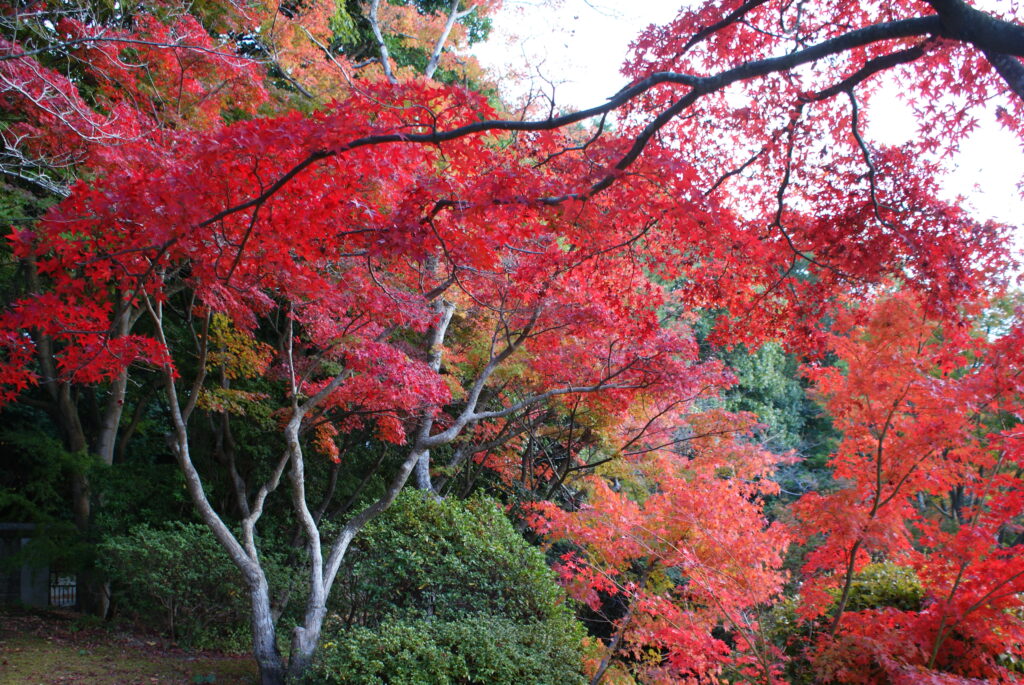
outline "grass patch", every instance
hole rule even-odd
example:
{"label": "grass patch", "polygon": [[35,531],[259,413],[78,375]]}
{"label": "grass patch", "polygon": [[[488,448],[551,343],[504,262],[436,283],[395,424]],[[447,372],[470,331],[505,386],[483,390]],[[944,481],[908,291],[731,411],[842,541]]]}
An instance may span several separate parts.
{"label": "grass patch", "polygon": [[159,638],[120,631],[78,620],[74,614],[55,612],[35,613],[4,610],[0,615],[0,684],[34,685],[67,684],[125,685],[180,684],[253,685],[258,674],[251,656],[233,656],[207,652],[191,652],[179,649]]}

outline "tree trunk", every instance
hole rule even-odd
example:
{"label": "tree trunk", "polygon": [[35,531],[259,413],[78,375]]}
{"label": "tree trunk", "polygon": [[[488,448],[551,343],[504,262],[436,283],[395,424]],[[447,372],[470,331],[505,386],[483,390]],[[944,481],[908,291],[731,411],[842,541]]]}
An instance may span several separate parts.
{"label": "tree trunk", "polygon": [[[455,304],[442,300],[437,300],[432,308],[439,314],[439,319],[432,330],[428,343],[429,363],[431,370],[440,373],[443,353],[443,346],[447,331],[455,311]],[[431,481],[430,466],[430,449],[424,449],[415,466],[415,480],[417,488],[433,495],[438,496]],[[421,435],[425,437],[429,436],[433,425],[433,418],[427,412],[421,420]],[[454,18],[458,5],[458,0],[453,0],[452,13]]]}
{"label": "tree trunk", "polygon": [[[88,454],[88,443],[69,384],[62,382],[57,392],[55,418],[60,427],[65,447],[70,452],[76,454]],[[77,573],[76,584],[79,609],[85,613],[105,618],[109,610],[109,588],[94,568],[83,568]],[[88,475],[85,470],[75,470],[70,477],[71,481],[72,509],[75,526],[83,538],[87,537],[91,523],[91,488]]]}
{"label": "tree trunk", "polygon": [[[60,384],[57,394],[54,414],[61,431],[65,448],[72,454],[87,453],[88,444],[69,383],[64,382]],[[91,511],[89,482],[85,472],[74,472],[71,477],[72,499],[72,507],[75,525],[82,533],[88,529]]]}
{"label": "tree trunk", "polygon": [[292,639],[289,666],[289,675],[293,682],[300,682],[306,671],[312,663],[312,659],[319,642],[322,629],[323,621],[326,615],[326,607],[322,605],[307,608],[304,625],[295,627]]}
{"label": "tree trunk", "polygon": [[128,372],[126,368],[111,382],[110,393],[100,423],[97,441],[97,453],[105,465],[109,466],[113,464],[116,443],[127,390]]}
{"label": "tree trunk", "polygon": [[286,685],[286,674],[283,660],[277,646],[276,631],[270,604],[269,591],[265,578],[260,577],[257,583],[250,587],[252,607],[252,616],[253,650],[258,666],[261,685]]}
{"label": "tree trunk", "polygon": [[430,453],[427,449],[418,460],[414,471],[416,487],[421,490],[427,493],[434,494],[435,492],[431,479],[430,470]]}

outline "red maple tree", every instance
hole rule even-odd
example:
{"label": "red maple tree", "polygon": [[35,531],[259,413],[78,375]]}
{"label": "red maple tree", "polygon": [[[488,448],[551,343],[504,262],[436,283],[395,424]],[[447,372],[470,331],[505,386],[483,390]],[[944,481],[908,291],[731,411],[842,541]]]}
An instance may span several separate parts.
{"label": "red maple tree", "polygon": [[[986,428],[1003,412],[1019,413],[1019,389],[1006,373],[1014,364],[1004,356],[1008,345],[1020,346],[1016,330],[996,341],[935,325],[916,298],[904,294],[885,298],[864,312],[850,313],[839,321],[832,345],[845,372],[833,367],[808,372],[844,436],[830,462],[838,486],[833,492],[805,494],[794,506],[804,538],[816,541],[805,562],[800,613],[806,619],[822,619],[812,657],[821,678],[843,682],[970,682],[952,677],[1002,679],[1011,677],[1002,659],[1019,653],[1024,626],[1019,613],[1024,580],[1019,537],[1008,532],[1018,529],[1024,500],[1015,427],[1005,430]],[[871,561],[885,560],[914,569],[925,598],[919,608],[876,607],[847,612],[859,571]]]}
{"label": "red maple tree", "polygon": [[[685,312],[708,308],[722,311],[715,341],[753,344],[782,335],[809,349],[827,342],[816,326],[841,294],[866,294],[887,276],[909,276],[928,316],[956,322],[963,299],[996,282],[1007,259],[1002,227],[978,222],[938,197],[931,153],[954,150],[972,122],[941,99],[947,93],[976,108],[996,98],[1005,104],[1004,124],[1019,128],[1022,103],[1021,27],[953,0],[897,3],[792,3],[752,0],[707,4],[641,36],[626,70],[634,81],[599,107],[537,120],[504,118],[481,95],[421,78],[364,83],[322,109],[215,126],[213,113],[238,97],[232,62],[190,53],[177,67],[178,104],[161,97],[159,113],[172,123],[154,135],[100,147],[84,181],[34,229],[11,235],[16,255],[35,264],[48,287],[9,306],[0,318],[2,398],[9,403],[29,384],[121,382],[132,363],[160,368],[172,417],[174,449],[199,512],[242,572],[252,597],[255,650],[265,684],[285,678],[255,532],[266,499],[289,471],[294,511],[306,534],[311,593],[304,621],[293,634],[290,671],[301,675],[316,648],[331,586],[353,536],[392,501],[414,471],[420,487],[432,489],[430,452],[478,429],[556,400],[583,401],[614,423],[633,417],[641,435],[655,435],[693,404],[702,383],[725,384],[723,373],[698,362],[691,332],[661,319],[663,305]],[[592,480],[594,518],[573,523],[577,535],[602,524],[600,503],[630,512],[623,524],[651,569],[691,564],[686,603],[719,603],[686,616],[702,629],[726,620],[743,634],[741,610],[767,600],[780,581],[774,570],[783,538],[762,522],[754,504],[771,459],[721,439],[696,475],[650,441],[648,487],[658,490],[637,506]],[[214,316],[224,316],[240,331],[272,326],[281,343],[268,373],[283,381],[284,451],[262,487],[237,493],[242,532],[236,536],[210,503],[189,452],[189,419],[203,393]],[[329,421],[336,432],[372,424],[381,439],[406,446],[406,456],[382,497],[349,518],[325,544],[303,486],[305,434]],[[875,148],[865,138],[862,118],[884,73],[897,75],[939,121],[916,142],[898,149]],[[698,677],[720,666],[715,644],[640,618],[673,611],[671,601],[644,594],[648,578],[631,587],[637,609],[631,632],[668,649],[670,668]],[[905,506],[890,479],[875,485],[875,506],[844,548],[854,568],[859,550],[887,534]],[[950,443],[921,445],[920,467],[885,474],[912,489]],[[82,115],[66,124],[90,133],[109,125],[83,109],[64,82],[58,101]],[[170,319],[196,332],[191,349],[170,343]],[[951,645],[951,619],[938,618],[936,653]],[[45,76],[27,55],[4,60],[5,74],[32,67]],[[162,47],[149,59],[158,68],[178,49]],[[30,364],[42,345],[52,369]],[[622,110],[614,135],[605,128],[607,115]],[[667,530],[649,539],[650,516]],[[184,361],[199,357],[193,375],[184,378]],[[688,504],[675,512],[663,491]],[[692,547],[709,527],[722,533]],[[441,373],[448,351],[457,374]],[[708,495],[725,508],[700,510]],[[736,577],[725,586],[712,581],[726,571]],[[961,582],[948,601],[970,594]],[[449,332],[461,329],[460,344],[449,344]],[[716,471],[732,459],[730,479]],[[154,37],[174,27],[151,24]],[[192,128],[173,123],[192,115]]]}

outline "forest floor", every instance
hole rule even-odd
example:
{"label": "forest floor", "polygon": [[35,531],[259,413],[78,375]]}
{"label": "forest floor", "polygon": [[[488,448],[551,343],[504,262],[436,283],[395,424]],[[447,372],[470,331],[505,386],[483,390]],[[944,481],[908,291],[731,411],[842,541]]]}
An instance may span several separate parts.
{"label": "forest floor", "polygon": [[53,684],[124,685],[180,684],[251,685],[256,679],[255,665],[250,656],[230,656],[212,652],[197,652],[180,649],[162,638],[137,634],[85,621],[80,615],[67,612],[24,612],[0,609],[0,685],[49,685]]}

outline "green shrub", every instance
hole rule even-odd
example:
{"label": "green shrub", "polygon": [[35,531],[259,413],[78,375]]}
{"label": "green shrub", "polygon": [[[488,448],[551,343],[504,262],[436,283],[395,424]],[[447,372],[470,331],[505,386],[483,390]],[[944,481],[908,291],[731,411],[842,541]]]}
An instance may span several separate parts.
{"label": "green shrub", "polygon": [[869,609],[891,607],[906,611],[919,611],[924,595],[924,590],[918,578],[912,569],[889,562],[870,563],[855,575],[850,590],[846,610],[853,612]]}
{"label": "green shrub", "polygon": [[145,525],[135,527],[126,535],[108,538],[99,547],[100,564],[112,583],[115,608],[121,614],[164,633],[181,644],[190,647],[247,650],[250,641],[249,598],[240,573],[205,526],[177,522],[161,530]]}
{"label": "green shrub", "polygon": [[416,491],[403,494],[391,509],[370,524],[357,541],[331,603],[332,615],[326,627],[312,681],[318,683],[374,683],[430,685],[481,683],[581,683],[583,628],[574,618],[541,553],[519,535],[496,504],[486,499],[437,501]]}
{"label": "green shrub", "polygon": [[580,670],[579,635],[565,635],[557,624],[551,622],[517,623],[498,617],[478,614],[455,621],[432,619],[391,620],[374,629],[356,627],[325,641],[309,680],[313,684],[410,685],[460,685],[477,683],[491,685],[577,685],[583,682]]}
{"label": "green shrub", "polygon": [[372,522],[357,539],[348,564],[338,584],[332,609],[352,625],[373,625],[390,616],[456,619],[470,613],[484,613],[527,622],[548,620],[568,611],[562,606],[564,594],[555,582],[541,552],[524,541],[495,503],[485,499],[437,501],[414,491],[402,495],[389,510]]}

